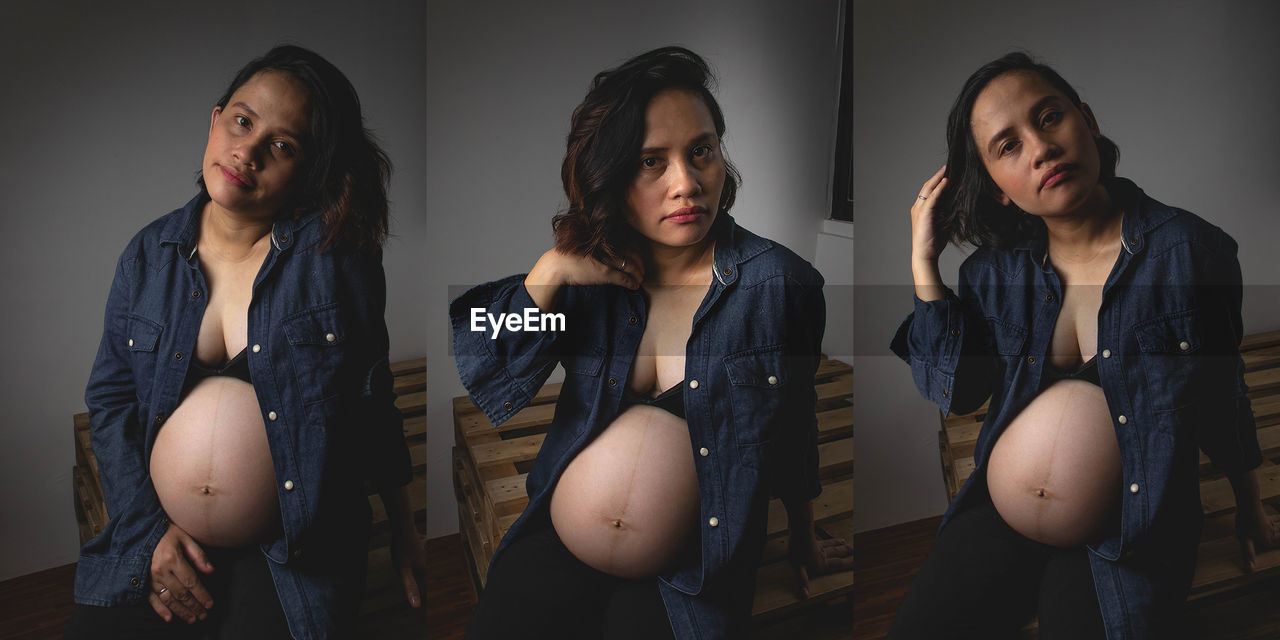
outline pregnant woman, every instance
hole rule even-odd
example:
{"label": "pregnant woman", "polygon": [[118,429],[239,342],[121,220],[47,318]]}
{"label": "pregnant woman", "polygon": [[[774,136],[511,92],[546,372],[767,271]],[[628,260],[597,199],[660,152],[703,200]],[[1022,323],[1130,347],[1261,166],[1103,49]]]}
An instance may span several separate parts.
{"label": "pregnant woman", "polygon": [[[562,176],[570,207],[553,221],[557,246],[543,254],[529,273],[478,286],[451,303],[455,349],[460,377],[485,415],[498,425],[527,405],[559,361],[566,371],[554,418],[528,479],[529,505],[500,542],[467,638],[745,638],[771,491],[783,499],[790,519],[792,558],[809,573],[848,568],[850,548],[839,540],[815,540],[810,501],[818,492],[814,378],[825,320],[821,275],[793,253],[738,226],[728,214],[740,180],[720,147],[725,128],[705,61],[686,49],[655,49],[598,75],[573,115]],[[564,314],[564,331],[486,333],[471,330],[472,308],[492,314],[532,311]]]}
{"label": "pregnant woman", "polygon": [[[918,388],[945,412],[968,413],[991,399],[975,451],[976,468],[944,516],[939,536],[899,613],[889,638],[1005,638],[1038,613],[1040,638],[1176,638],[1177,614],[1191,584],[1201,520],[1197,444],[1229,478],[1237,503],[1237,531],[1248,568],[1255,548],[1275,545],[1277,524],[1261,506],[1256,471],[1261,458],[1238,350],[1241,337],[1241,276],[1234,242],[1225,232],[1191,213],[1162,204],[1115,174],[1118,148],[1101,134],[1093,112],[1056,72],[1022,54],[1009,54],[971,75],[950,113],[948,163],[922,186],[911,212],[915,310],[893,338],[893,351],[909,362]],[[942,285],[937,258],[948,241],[977,247],[961,266],[956,294]]]}
{"label": "pregnant woman", "polygon": [[425,565],[405,486],[412,474],[391,387],[380,245],[386,234],[388,160],[363,127],[358,96],[344,75],[315,52],[283,45],[244,66],[213,109],[196,198],[137,233],[120,258],[107,303],[104,335],[85,395],[109,521],[103,533],[84,546],[77,568],[75,610],[67,638],[321,638],[352,637],[365,574],[370,516],[364,482],[369,479],[380,491],[392,523],[393,551],[412,605],[419,598],[411,569]]}

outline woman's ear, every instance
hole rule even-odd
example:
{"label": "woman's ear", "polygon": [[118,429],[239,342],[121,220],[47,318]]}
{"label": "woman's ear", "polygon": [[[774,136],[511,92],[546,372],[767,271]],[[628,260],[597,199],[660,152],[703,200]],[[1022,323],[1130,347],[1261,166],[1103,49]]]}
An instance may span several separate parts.
{"label": "woman's ear", "polygon": [[215,106],[212,111],[210,125],[210,135],[212,132],[213,128],[217,121],[222,110],[222,106]]}
{"label": "woman's ear", "polygon": [[1096,138],[1101,136],[1100,130],[1095,117],[1087,103],[1081,102],[1079,109],[1084,117],[1089,128],[1093,136]]}

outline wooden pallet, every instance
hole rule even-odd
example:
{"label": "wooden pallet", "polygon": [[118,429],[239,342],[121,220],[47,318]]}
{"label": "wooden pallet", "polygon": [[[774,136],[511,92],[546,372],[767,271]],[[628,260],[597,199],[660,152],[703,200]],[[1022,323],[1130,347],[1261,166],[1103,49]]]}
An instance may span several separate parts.
{"label": "wooden pallet", "polygon": [[[1200,487],[1205,523],[1198,554],[1196,572],[1189,599],[1195,600],[1280,575],[1280,549],[1258,554],[1256,560],[1257,571],[1247,575],[1240,566],[1240,552],[1234,534],[1234,499],[1228,480],[1212,467],[1206,455],[1200,453]],[[1242,342],[1241,349],[1246,371],[1245,375],[1257,427],[1264,462],[1257,470],[1262,500],[1272,507],[1280,507],[1280,422],[1280,330],[1246,336]],[[942,418],[939,440],[945,487],[950,501],[974,469],[974,453],[977,436],[988,409],[985,405],[972,414]]]}
{"label": "wooden pallet", "polygon": [[[425,357],[391,364],[397,408],[404,414],[404,430],[413,466],[413,478],[408,488],[411,508],[420,529],[424,529],[426,500],[426,364]],[[398,573],[391,569],[389,521],[380,499],[372,492],[369,497],[374,521],[369,553],[365,594],[361,606],[361,618],[408,608]],[[82,544],[101,532],[107,521],[107,515],[98,478],[98,467],[90,439],[88,413],[80,413],[73,416],[76,464],[73,468],[73,501]]]}
{"label": "wooden pallet", "polygon": [[[461,533],[470,558],[472,576],[478,591],[483,589],[487,568],[499,541],[528,504],[525,482],[551,421],[561,384],[545,384],[529,405],[496,429],[467,396],[454,398],[455,447],[453,451],[453,473]],[[815,523],[821,534],[853,540],[852,497],[853,450],[852,431],[852,370],[846,363],[823,358],[814,379],[818,396],[819,472],[825,490],[813,503]],[[804,608],[807,604],[848,597],[852,591],[852,570],[812,579],[810,600],[800,601],[786,554],[786,515],[780,501],[774,498],[769,505],[768,539],[758,574],[753,616],[757,620],[785,617]]]}

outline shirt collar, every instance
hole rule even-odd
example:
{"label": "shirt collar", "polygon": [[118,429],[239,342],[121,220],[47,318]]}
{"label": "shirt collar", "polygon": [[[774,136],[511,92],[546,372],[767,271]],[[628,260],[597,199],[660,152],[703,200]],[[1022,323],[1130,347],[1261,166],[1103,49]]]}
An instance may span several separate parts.
{"label": "shirt collar", "polygon": [[765,251],[770,247],[770,243],[738,226],[733,218],[727,213],[721,212],[712,229],[716,242],[713,258],[713,267],[716,278],[723,285],[727,286],[736,281],[739,273],[738,265]]}
{"label": "shirt collar", "polygon": [[[195,252],[199,226],[199,216],[204,204],[210,199],[207,193],[203,190],[193,198],[181,209],[180,215],[173,217],[166,225],[161,234],[161,245],[175,245],[183,257],[189,260]],[[297,243],[296,233],[320,216],[316,211],[297,218],[289,217],[282,217],[273,224],[271,235],[272,246],[278,251],[285,252]]]}
{"label": "shirt collar", "polygon": [[[1168,207],[1160,206],[1151,199],[1133,182],[1125,178],[1115,177],[1102,180],[1112,200],[1124,213],[1122,224],[1122,245],[1124,250],[1132,255],[1138,254],[1146,245],[1145,236],[1152,230],[1173,216],[1174,212]],[[1043,269],[1047,263],[1047,241],[1043,234],[1035,234],[1034,236],[1023,240],[1013,247],[1013,251],[1026,251]]]}

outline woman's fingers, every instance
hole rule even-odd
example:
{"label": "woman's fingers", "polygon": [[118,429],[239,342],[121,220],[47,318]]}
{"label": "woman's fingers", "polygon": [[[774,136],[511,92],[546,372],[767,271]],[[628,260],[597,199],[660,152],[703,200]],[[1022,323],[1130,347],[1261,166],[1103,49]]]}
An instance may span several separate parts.
{"label": "woman's fingers", "polygon": [[185,555],[192,566],[204,573],[212,573],[214,569],[203,549],[189,534],[183,532],[179,538]]}
{"label": "woman's fingers", "polygon": [[154,610],[161,618],[167,622],[172,621],[174,613],[162,602],[159,595],[154,591],[148,593],[148,601]]}
{"label": "woman's fingers", "polygon": [[819,541],[819,549],[824,561],[824,572],[831,572],[853,569],[852,547],[842,538],[831,538]]}
{"label": "woman's fingers", "polygon": [[944,178],[946,166],[944,165],[925,182],[917,196],[929,197]]}
{"label": "woman's fingers", "polygon": [[793,564],[796,581],[798,589],[802,598],[807,600],[810,596],[810,584],[807,567],[803,562]]}

